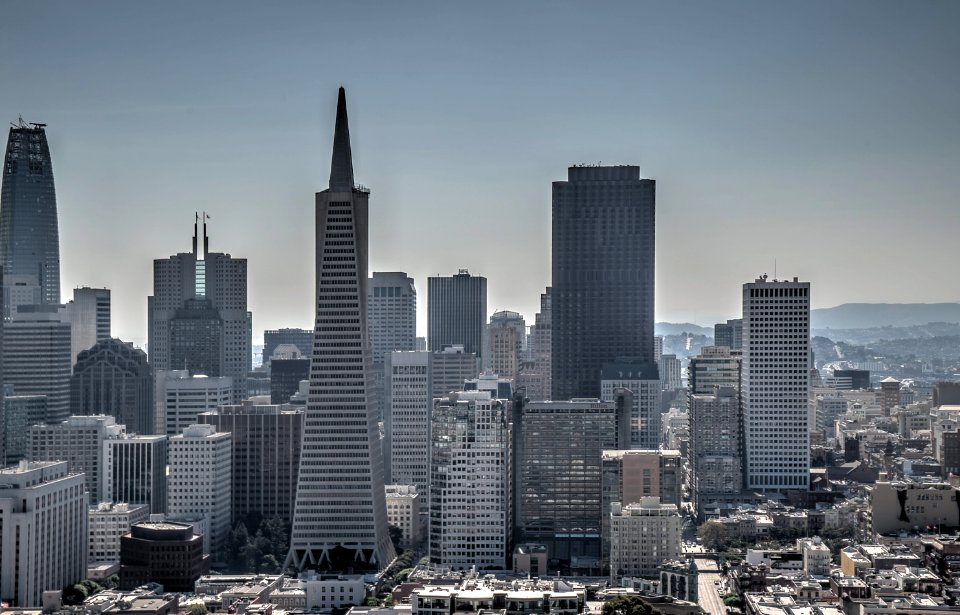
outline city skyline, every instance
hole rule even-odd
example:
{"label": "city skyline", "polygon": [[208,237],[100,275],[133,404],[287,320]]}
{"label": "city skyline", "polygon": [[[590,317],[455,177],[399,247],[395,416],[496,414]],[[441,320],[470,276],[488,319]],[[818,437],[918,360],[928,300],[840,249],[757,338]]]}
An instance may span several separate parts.
{"label": "city skyline", "polygon": [[[357,180],[371,188],[386,215],[371,220],[371,271],[405,271],[419,289],[418,334],[426,332],[426,277],[465,268],[490,280],[488,312],[514,309],[531,321],[550,276],[550,185],[575,163],[636,164],[658,184],[656,320],[708,324],[739,316],[739,285],[763,272],[809,280],[818,287],[813,308],[857,301],[928,302],[960,300],[952,285],[934,285],[914,273],[960,258],[955,210],[960,129],[952,114],[960,98],[960,84],[949,75],[960,44],[951,34],[960,6],[928,2],[920,11],[894,3],[782,5],[742,2],[726,6],[624,5],[599,15],[582,7],[529,5],[499,20],[495,12],[422,3],[363,17],[364,31],[348,42],[333,26],[322,42],[309,33],[314,24],[346,25],[361,18],[341,5],[290,4],[283,13],[250,5],[224,18],[216,7],[139,9],[106,2],[90,10],[63,4],[10,6],[0,32],[0,48],[19,60],[0,69],[2,81],[20,84],[0,99],[0,117],[45,123],[57,179],[62,293],[82,284],[113,289],[115,336],[142,345],[145,341],[151,261],[183,250],[193,211],[209,211],[213,249],[248,259],[255,343],[264,329],[311,326],[311,233],[297,222],[305,214],[304,197],[322,187],[330,134],[324,123],[335,107],[328,92],[341,82],[356,94],[354,148],[366,161]],[[871,250],[861,239],[886,236],[905,249]],[[203,33],[216,25],[224,32],[215,39]]]}

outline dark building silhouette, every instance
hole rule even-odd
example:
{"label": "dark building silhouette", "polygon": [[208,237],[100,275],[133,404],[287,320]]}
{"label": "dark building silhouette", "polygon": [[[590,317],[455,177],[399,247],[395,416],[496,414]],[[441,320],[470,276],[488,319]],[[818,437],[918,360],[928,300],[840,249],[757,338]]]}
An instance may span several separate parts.
{"label": "dark building silhouette", "polygon": [[568,180],[553,182],[552,230],[552,400],[565,400],[577,397],[600,397],[601,367],[622,357],[630,357],[640,363],[654,362],[655,180],[641,179],[639,166],[592,167],[578,166],[568,168]]}
{"label": "dark building silhouette", "polygon": [[198,422],[215,426],[218,432],[230,432],[232,445],[232,514],[235,522],[251,513],[260,513],[266,520],[278,515],[285,523],[290,523],[292,519],[299,467],[304,414],[303,409],[280,405],[257,405],[246,403],[242,405],[222,406],[215,411],[198,414]]}
{"label": "dark building silhouette", "polygon": [[209,299],[188,299],[168,323],[170,344],[170,364],[173,369],[185,369],[192,375],[201,374],[211,376],[226,376],[224,321]]}
{"label": "dark building silhouette", "polygon": [[154,374],[144,351],[118,339],[107,339],[80,353],[71,378],[71,415],[87,415],[104,414],[112,416],[131,433],[152,434],[154,429]]}
{"label": "dark building silhouette", "polygon": [[724,323],[717,323],[714,327],[714,346],[725,346],[732,350],[737,349],[742,349],[742,336],[743,324],[742,319],[729,319]]}
{"label": "dark building silhouette", "polygon": [[272,356],[277,347],[284,344],[288,344],[296,346],[300,351],[301,355],[308,358],[312,356],[313,331],[304,329],[292,328],[287,328],[276,330],[268,330],[264,331],[264,344],[262,358],[263,365],[269,364]]}
{"label": "dark building silhouette", "polygon": [[960,382],[940,381],[934,386],[933,395],[933,406],[938,407],[944,405],[960,405]]}
{"label": "dark building silhouette", "polygon": [[383,570],[396,555],[388,531],[380,434],[375,406],[370,399],[372,360],[367,322],[369,191],[355,185],[344,89],[339,90],[329,188],[316,194],[316,318],[299,477],[291,537],[291,548],[286,564],[300,570]]}
{"label": "dark building silhouette", "polygon": [[309,379],[310,359],[276,359],[271,362],[270,377],[270,388],[271,404],[277,404],[288,403],[292,395],[298,392],[300,381]]}
{"label": "dark building silhouette", "polygon": [[482,358],[484,347],[484,333],[486,328],[487,284],[486,278],[481,276],[472,276],[464,269],[457,274],[449,277],[428,277],[428,349],[435,352],[440,351],[447,347],[457,345],[463,346],[466,353],[472,353]]}
{"label": "dark building silhouette", "polygon": [[851,384],[850,389],[855,390],[860,389],[867,390],[871,388],[870,383],[870,371],[858,369],[838,369],[833,372],[834,378],[838,379],[845,378],[850,378]]}
{"label": "dark building silhouette", "polygon": [[20,303],[60,304],[60,266],[57,206],[51,157],[45,131],[45,124],[25,124],[22,119],[10,128],[4,162],[0,192],[0,258],[6,283],[4,290],[4,316],[11,316],[11,306]]}
{"label": "dark building silhouette", "polygon": [[198,578],[209,571],[210,565],[209,556],[203,554],[203,537],[194,533],[193,525],[171,522],[145,522],[131,525],[131,533],[121,537],[120,552],[120,590],[131,590],[147,583],[154,582],[160,584],[166,592],[193,592]]}

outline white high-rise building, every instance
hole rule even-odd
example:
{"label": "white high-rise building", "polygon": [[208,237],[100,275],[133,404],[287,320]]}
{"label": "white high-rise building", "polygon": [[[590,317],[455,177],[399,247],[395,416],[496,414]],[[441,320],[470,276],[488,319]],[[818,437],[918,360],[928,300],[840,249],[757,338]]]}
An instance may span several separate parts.
{"label": "white high-rise building", "polygon": [[415,351],[416,329],[416,306],[417,294],[413,279],[403,272],[374,272],[369,280],[368,297],[368,324],[370,335],[373,364],[385,364],[387,354],[394,351]]}
{"label": "white high-rise building", "polygon": [[681,558],[681,531],[682,519],[675,504],[662,504],[659,497],[642,497],[640,502],[622,507],[619,502],[612,504],[610,515],[610,572],[612,582],[616,583],[623,577],[659,578],[659,568],[662,563]]}
{"label": "white high-rise building", "polygon": [[231,433],[217,432],[213,425],[195,424],[186,428],[182,433],[169,439],[168,517],[175,517],[184,515],[201,514],[207,516],[210,530],[209,545],[214,552],[222,546],[231,528],[232,480],[231,476],[232,450]]}
{"label": "white high-rise building", "polygon": [[168,460],[168,438],[163,435],[136,435],[123,434],[103,440],[103,450],[100,486],[100,501],[126,502],[132,504],[148,504],[151,513],[164,513],[167,505],[167,483],[166,468]]}
{"label": "white high-rise building", "polygon": [[296,497],[291,536],[291,547],[286,564],[297,569],[376,571],[384,569],[396,556],[389,534],[384,491],[384,471],[377,411],[372,387],[373,373],[367,317],[369,190],[355,185],[344,88],[339,90],[329,188],[316,194],[316,319]]}
{"label": "white high-rise building", "polygon": [[30,446],[29,458],[34,461],[68,460],[70,472],[84,474],[90,503],[98,503],[100,496],[100,482],[104,451],[103,443],[106,439],[119,437],[125,434],[125,425],[118,425],[112,416],[94,415],[96,416],[72,416],[58,424],[44,424],[34,425],[29,428]]}
{"label": "white high-rise building", "polygon": [[746,470],[745,488],[761,490],[808,489],[810,465],[808,399],[810,352],[810,284],[806,282],[769,280],[763,275],[754,282],[743,284],[743,346],[741,394],[742,398]]}
{"label": "white high-rise building", "polygon": [[42,591],[66,587],[85,578],[88,546],[87,517],[88,506],[82,475],[68,473],[68,462],[22,462],[17,466],[0,469],[0,518],[0,601],[15,607],[41,606]]}
{"label": "white high-rise building", "polygon": [[210,377],[202,375],[191,376],[187,370],[175,370],[165,371],[161,370],[156,373],[155,388],[155,414],[156,420],[155,433],[164,434],[170,437],[175,436],[191,425],[198,423],[198,417],[200,413],[216,410],[219,406],[230,405],[234,388],[231,377]]}
{"label": "white high-rise building", "polygon": [[386,366],[386,399],[384,419],[385,440],[384,445],[387,481],[394,484],[415,485],[419,494],[428,494],[429,483],[430,412],[432,405],[430,366],[432,353],[428,351],[399,351],[388,354]]}
{"label": "white high-rise building", "polygon": [[474,566],[479,570],[505,567],[511,521],[510,516],[510,434],[508,426],[508,401],[492,398],[489,391],[461,391],[436,400],[432,415],[429,533],[429,556],[432,564],[457,569],[469,569]]}
{"label": "white high-rise building", "polygon": [[679,358],[674,354],[666,354],[661,356],[659,361],[657,362],[660,376],[662,389],[668,391],[679,389],[682,385],[682,364]]}
{"label": "white high-rise building", "polygon": [[150,519],[150,513],[146,505],[132,505],[124,503],[101,502],[89,509],[88,519],[89,523],[89,540],[88,563],[108,563],[120,561],[120,540],[122,536],[129,533],[131,524],[145,522]]}

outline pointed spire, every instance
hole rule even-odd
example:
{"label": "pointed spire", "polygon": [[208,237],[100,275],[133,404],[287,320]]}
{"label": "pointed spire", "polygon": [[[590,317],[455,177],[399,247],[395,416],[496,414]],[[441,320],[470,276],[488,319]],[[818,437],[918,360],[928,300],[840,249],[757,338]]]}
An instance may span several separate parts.
{"label": "pointed spire", "polygon": [[344,88],[340,86],[338,99],[335,130],[329,189],[333,191],[350,192],[354,186],[354,181],[350,140]]}

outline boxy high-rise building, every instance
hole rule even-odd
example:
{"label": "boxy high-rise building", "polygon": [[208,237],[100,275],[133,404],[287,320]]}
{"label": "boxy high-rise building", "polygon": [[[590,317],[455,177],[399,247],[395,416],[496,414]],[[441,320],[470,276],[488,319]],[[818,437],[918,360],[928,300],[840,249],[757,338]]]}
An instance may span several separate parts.
{"label": "boxy high-rise building", "polygon": [[568,180],[553,182],[552,234],[552,399],[564,400],[579,397],[599,397],[602,365],[626,358],[643,363],[653,362],[655,247],[655,180],[641,179],[639,166],[577,166],[568,168]]}
{"label": "boxy high-rise building", "polygon": [[808,401],[810,354],[810,284],[806,282],[769,280],[763,276],[743,286],[743,343],[741,395],[742,399],[746,469],[745,487],[749,489],[772,490],[805,490],[809,488],[809,470],[810,466]]}
{"label": "boxy high-rise building", "polygon": [[437,276],[428,278],[428,338],[429,350],[440,351],[449,346],[462,345],[466,353],[472,353],[482,358],[484,351],[487,299],[487,278],[480,276],[472,276],[467,269],[462,269],[455,275],[447,277]]}
{"label": "boxy high-rise building", "polygon": [[144,351],[118,339],[109,339],[98,342],[90,348],[81,352],[77,359],[71,379],[71,415],[105,414],[112,416],[132,433],[149,434],[154,433],[154,374]]}

